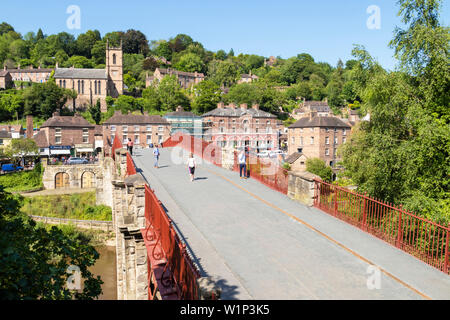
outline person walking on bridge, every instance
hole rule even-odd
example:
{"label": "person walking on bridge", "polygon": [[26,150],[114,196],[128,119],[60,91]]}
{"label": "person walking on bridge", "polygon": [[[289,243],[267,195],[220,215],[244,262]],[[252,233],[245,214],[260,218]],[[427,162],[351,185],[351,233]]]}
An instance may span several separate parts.
{"label": "person walking on bridge", "polygon": [[196,165],[195,159],[192,152],[191,154],[190,152],[190,156],[187,162],[187,168],[188,168],[191,180],[192,183],[195,179],[194,176]]}
{"label": "person walking on bridge", "polygon": [[128,139],[127,148],[130,153],[130,155],[133,155],[133,142],[129,137]]}
{"label": "person walking on bridge", "polygon": [[159,167],[158,163],[160,154],[158,147],[157,143],[156,145],[155,143],[155,148],[153,149],[153,153],[155,162],[154,163],[154,167],[157,168]]}
{"label": "person walking on bridge", "polygon": [[[246,156],[245,149],[242,149],[238,156],[238,160],[240,169],[240,178],[243,179],[247,179],[247,175],[246,160]],[[244,176],[243,174],[244,172]]]}

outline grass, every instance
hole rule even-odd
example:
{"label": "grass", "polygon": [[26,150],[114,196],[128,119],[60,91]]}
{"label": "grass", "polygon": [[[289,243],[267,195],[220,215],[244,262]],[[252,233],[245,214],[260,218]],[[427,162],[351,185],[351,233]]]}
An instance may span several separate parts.
{"label": "grass", "polygon": [[43,173],[43,170],[40,164],[36,164],[35,168],[31,171],[26,171],[6,174],[0,176],[0,185],[4,186],[6,192],[21,192],[33,190],[43,187],[42,177]]}
{"label": "grass", "polygon": [[21,211],[30,215],[53,217],[70,219],[87,220],[112,221],[112,211],[110,207],[103,205],[96,205],[96,197],[95,192],[88,192],[88,193],[65,195],[39,196],[24,199],[24,203],[21,209]]}

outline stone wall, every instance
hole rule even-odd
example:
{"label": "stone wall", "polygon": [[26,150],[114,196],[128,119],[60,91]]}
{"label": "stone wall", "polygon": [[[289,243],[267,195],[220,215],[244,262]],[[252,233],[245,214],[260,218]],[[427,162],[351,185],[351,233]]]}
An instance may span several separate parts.
{"label": "stone wall", "polygon": [[99,161],[99,162],[95,164],[73,165],[47,165],[45,160],[42,164],[44,168],[43,180],[43,184],[45,189],[56,189],[55,180],[56,174],[61,173],[67,173],[69,176],[69,188],[75,188],[77,189],[82,187],[82,177],[85,172],[90,172],[94,174],[95,185],[94,187],[103,186],[103,161]]}
{"label": "stone wall", "polygon": [[147,251],[140,230],[141,228],[145,228],[145,180],[138,174],[126,177],[126,150],[122,149],[117,149],[115,157],[116,159],[113,165],[112,179],[113,219],[116,231],[117,275],[117,284],[118,300],[148,300],[147,268]]}
{"label": "stone wall", "polygon": [[321,180],[320,176],[307,172],[289,172],[288,192],[288,196],[292,199],[296,200],[308,206],[313,206],[314,202],[314,191],[315,185],[314,180],[317,179]]}

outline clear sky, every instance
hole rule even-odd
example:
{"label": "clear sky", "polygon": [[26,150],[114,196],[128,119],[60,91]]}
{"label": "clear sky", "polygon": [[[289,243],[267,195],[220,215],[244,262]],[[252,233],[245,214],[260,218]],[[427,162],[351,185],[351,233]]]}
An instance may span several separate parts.
{"label": "clear sky", "polygon": [[[196,41],[200,42],[209,50],[216,51],[223,48],[227,53],[232,48],[236,54],[245,53],[288,58],[304,52],[311,54],[318,61],[325,61],[335,66],[339,58],[345,61],[351,58],[352,44],[361,44],[386,68],[393,69],[396,65],[392,50],[388,48],[395,26],[401,26],[401,18],[397,17],[398,7],[395,0],[227,0],[186,0],[131,0],[127,1],[103,0],[45,0],[43,1],[0,1],[0,21],[6,21],[22,34],[42,28],[45,34],[52,34],[64,31],[77,35],[91,29],[98,29],[103,36],[106,32],[134,29],[142,31],[149,40],[168,39],[180,33],[188,34]],[[69,5],[77,5],[80,9],[80,29],[68,29],[67,22],[70,15],[66,12]],[[380,29],[369,29],[366,24],[371,15],[366,9],[375,4],[380,10]],[[445,25],[449,25],[450,15],[450,1],[444,4],[441,18]]]}

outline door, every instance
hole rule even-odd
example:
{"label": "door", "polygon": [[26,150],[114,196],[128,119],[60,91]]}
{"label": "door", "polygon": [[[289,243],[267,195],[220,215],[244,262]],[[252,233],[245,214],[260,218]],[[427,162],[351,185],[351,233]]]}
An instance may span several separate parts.
{"label": "door", "polygon": [[93,188],[95,187],[94,182],[94,174],[91,172],[84,172],[82,176],[82,188]]}
{"label": "door", "polygon": [[57,173],[55,177],[55,187],[56,189],[65,188],[69,188],[69,175],[66,173]]}

